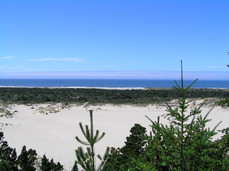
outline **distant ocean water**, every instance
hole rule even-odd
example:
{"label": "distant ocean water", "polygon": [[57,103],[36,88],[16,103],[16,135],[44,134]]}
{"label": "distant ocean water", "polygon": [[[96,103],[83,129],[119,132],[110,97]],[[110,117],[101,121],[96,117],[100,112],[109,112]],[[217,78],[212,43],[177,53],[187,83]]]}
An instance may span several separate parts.
{"label": "distant ocean water", "polygon": [[[3,87],[47,87],[51,88],[55,87],[70,88],[68,87],[87,88],[147,88],[151,87],[156,88],[170,88],[174,86],[175,85],[174,80],[132,80],[126,79],[128,80],[118,79],[0,79],[0,86]],[[191,87],[196,88],[216,88],[229,89],[229,80],[199,80]],[[192,81],[190,80],[185,80],[185,86],[189,85]]]}

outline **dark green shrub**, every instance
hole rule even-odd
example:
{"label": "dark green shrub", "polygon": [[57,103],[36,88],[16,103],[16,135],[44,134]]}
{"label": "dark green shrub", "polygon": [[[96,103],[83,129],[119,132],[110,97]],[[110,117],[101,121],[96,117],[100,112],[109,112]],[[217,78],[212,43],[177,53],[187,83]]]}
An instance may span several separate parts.
{"label": "dark green shrub", "polygon": [[229,99],[222,99],[224,100],[220,100],[218,103],[220,106],[225,107],[225,106],[229,107]]}
{"label": "dark green shrub", "polygon": [[[16,150],[8,146],[8,145],[7,141],[4,141],[4,136],[3,132],[0,132],[0,171],[34,171],[36,170],[35,166],[35,162],[37,159],[37,154],[35,150],[29,149],[27,152],[26,147],[27,146],[23,146],[22,150],[19,156],[17,158]],[[39,166],[41,171],[61,171],[63,170],[63,166],[58,162],[59,163],[55,163],[52,158],[50,161],[49,161],[45,155],[44,155],[41,161],[41,165]]]}
{"label": "dark green shrub", "polygon": [[120,170],[128,170],[132,164],[132,160],[134,160],[138,158],[143,152],[145,148],[146,142],[146,128],[142,127],[140,124],[136,124],[130,129],[131,134],[130,136],[126,138],[125,146],[124,146],[120,149],[118,149],[112,148],[111,152],[107,161],[105,165],[103,170],[117,171]]}
{"label": "dark green shrub", "polygon": [[62,171],[63,169],[63,167],[59,162],[57,163],[54,162],[52,158],[49,162],[49,158],[48,160],[45,154],[42,158],[40,168],[41,171]]}
{"label": "dark green shrub", "polygon": [[37,154],[35,150],[29,149],[27,152],[26,147],[27,146],[23,146],[21,153],[18,157],[18,164],[21,169],[19,170],[26,171],[34,171],[37,169],[33,166],[35,166],[35,162],[37,158]]}
{"label": "dark green shrub", "polygon": [[8,146],[8,145],[7,141],[4,141],[4,136],[3,132],[0,132],[0,170],[3,171],[18,171],[17,164],[17,157],[16,150]]}
{"label": "dark green shrub", "polygon": [[79,171],[78,168],[78,166],[76,162],[75,162],[71,171]]}

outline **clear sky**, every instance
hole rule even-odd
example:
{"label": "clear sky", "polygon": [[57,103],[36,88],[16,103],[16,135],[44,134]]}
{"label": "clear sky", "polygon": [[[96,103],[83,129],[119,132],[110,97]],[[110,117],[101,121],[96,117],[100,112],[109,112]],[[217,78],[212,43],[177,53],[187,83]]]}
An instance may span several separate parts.
{"label": "clear sky", "polygon": [[229,79],[229,70],[226,66],[229,62],[229,23],[229,0],[195,0],[0,0],[0,78],[44,78],[137,78],[168,79],[179,76],[180,62],[182,58],[187,79],[195,77],[203,79]]}

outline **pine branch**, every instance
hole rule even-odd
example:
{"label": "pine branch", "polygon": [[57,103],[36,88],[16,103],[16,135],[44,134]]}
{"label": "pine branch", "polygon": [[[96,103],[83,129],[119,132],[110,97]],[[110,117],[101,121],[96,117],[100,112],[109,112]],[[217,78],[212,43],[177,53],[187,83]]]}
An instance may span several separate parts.
{"label": "pine branch", "polygon": [[[78,142],[84,145],[89,146],[86,152],[83,151],[82,147],[79,147],[76,151],[77,162],[81,167],[87,171],[96,171],[95,164],[95,152],[94,145],[102,139],[105,135],[104,131],[100,136],[99,130],[95,130],[97,131],[94,134],[93,118],[93,112],[94,111],[90,110],[90,129],[88,125],[83,126],[81,122],[79,124],[81,131],[86,139],[86,141],[81,140],[78,136],[75,137]],[[102,168],[108,155],[109,150],[107,149],[103,158],[100,156],[98,156],[102,161],[99,166],[99,171],[101,167]]]}
{"label": "pine branch", "polygon": [[76,136],[75,139],[80,143],[87,146],[90,145],[90,144],[85,141],[81,140],[82,139],[78,139],[80,138]]}

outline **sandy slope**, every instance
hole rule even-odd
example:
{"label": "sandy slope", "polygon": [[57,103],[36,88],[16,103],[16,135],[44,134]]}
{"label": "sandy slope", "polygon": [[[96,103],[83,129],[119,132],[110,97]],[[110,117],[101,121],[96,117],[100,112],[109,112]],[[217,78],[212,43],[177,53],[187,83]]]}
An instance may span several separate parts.
{"label": "sandy slope", "polygon": [[[50,109],[47,104],[35,105],[31,106],[21,105],[12,105],[10,111],[16,111],[14,117],[10,118],[0,117],[0,123],[4,124],[1,129],[2,129],[5,135],[5,139],[8,141],[10,146],[15,147],[19,152],[23,145],[36,150],[41,157],[45,153],[48,157],[60,162],[64,165],[67,170],[71,168],[75,159],[75,150],[79,144],[75,141],[75,136],[83,137],[78,124],[80,121],[84,124],[89,124],[89,109],[94,109],[94,125],[96,129],[106,132],[106,136],[96,146],[97,152],[101,154],[105,151],[106,146],[115,147],[122,147],[125,141],[125,137],[129,135],[130,128],[136,123],[138,123],[150,130],[150,121],[145,116],[145,115],[149,116],[152,120],[156,120],[158,115],[159,116],[166,113],[166,108],[163,106],[149,105],[144,107],[123,105],[119,106],[108,105],[96,106],[78,106],[74,105],[70,107],[62,109],[59,104],[54,105],[54,109],[59,110],[57,113],[42,114],[42,111],[48,110],[52,112],[53,107]],[[223,121],[221,125],[218,127],[219,129],[227,127],[229,122],[229,109],[224,109],[216,106],[208,117],[213,119],[209,126],[214,127],[219,121]],[[206,114],[210,107],[205,106],[202,108],[203,114]],[[167,121],[162,119],[162,123],[168,123]]]}

